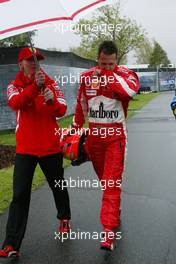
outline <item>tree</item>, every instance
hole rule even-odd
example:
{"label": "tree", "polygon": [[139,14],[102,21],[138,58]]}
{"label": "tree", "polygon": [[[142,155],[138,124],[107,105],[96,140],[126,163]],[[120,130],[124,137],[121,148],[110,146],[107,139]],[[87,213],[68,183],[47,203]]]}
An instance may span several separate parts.
{"label": "tree", "polygon": [[[1,40],[0,41],[0,47],[12,47],[27,46],[31,43],[29,43],[29,38],[28,33],[24,33],[16,36],[11,37]],[[31,38],[31,40],[33,36],[34,38],[35,32],[36,31],[33,31],[29,32]]]}
{"label": "tree", "polygon": [[163,49],[158,42],[157,43],[155,40],[154,45],[153,51],[150,57],[150,63],[149,63],[151,67],[155,67],[161,65],[159,64],[164,64],[162,65],[166,66],[171,63],[169,59],[168,58],[167,54]]}
{"label": "tree", "polygon": [[91,59],[95,59],[97,52],[97,48],[100,43],[105,40],[110,40],[114,41],[117,45],[119,50],[118,63],[122,63],[128,53],[133,50],[140,46],[143,42],[144,38],[144,32],[142,28],[136,24],[136,22],[128,18],[123,17],[122,19],[120,16],[120,2],[117,2],[116,4],[99,8],[93,16],[92,19],[87,20],[83,19],[75,26],[75,30],[76,34],[79,34],[81,38],[81,42],[80,47],[70,49],[74,52],[84,57]]}
{"label": "tree", "polygon": [[150,62],[150,58],[153,51],[153,43],[151,43],[149,39],[146,36],[143,41],[142,45],[139,45],[141,46],[137,48],[135,52],[136,52],[135,56],[137,60],[136,61],[137,64],[149,64]]}

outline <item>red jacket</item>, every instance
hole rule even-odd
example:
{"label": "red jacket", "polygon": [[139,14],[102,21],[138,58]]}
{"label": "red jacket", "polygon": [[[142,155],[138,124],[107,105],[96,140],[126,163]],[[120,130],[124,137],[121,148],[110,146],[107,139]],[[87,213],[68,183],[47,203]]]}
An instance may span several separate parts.
{"label": "red jacket", "polygon": [[[127,115],[127,111],[129,102],[137,92],[139,88],[139,82],[138,77],[136,73],[124,67],[116,65],[113,71],[107,70],[101,70],[100,78],[102,77],[100,85],[93,82],[93,76],[92,76],[96,69],[100,69],[98,66],[90,69],[82,74],[78,93],[77,102],[74,120],[74,125],[77,127],[82,127],[85,121],[85,118],[88,114],[89,125],[94,126],[101,125],[105,127],[108,126],[112,126],[117,124],[125,130],[125,120]],[[104,75],[105,79],[102,78],[103,77]]]}
{"label": "red jacket", "polygon": [[45,74],[45,86],[50,89],[54,92],[54,104],[45,103],[43,96],[39,94],[39,90],[33,81],[29,80],[22,72],[19,72],[16,77],[16,79],[9,84],[7,90],[8,104],[16,113],[17,120],[16,133],[16,153],[24,154],[28,154],[35,155],[39,157],[60,152],[60,136],[58,132],[59,127],[55,117],[60,117],[64,116],[67,108],[63,93],[59,89],[56,83]]}

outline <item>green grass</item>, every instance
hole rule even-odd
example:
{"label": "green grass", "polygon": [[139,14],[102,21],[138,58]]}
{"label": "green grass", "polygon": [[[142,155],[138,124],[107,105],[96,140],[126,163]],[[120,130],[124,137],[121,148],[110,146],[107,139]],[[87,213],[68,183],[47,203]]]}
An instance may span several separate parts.
{"label": "green grass", "polygon": [[[0,194],[1,192],[0,201],[0,214],[2,214],[5,209],[9,206],[9,203],[12,197],[12,185],[13,165],[12,167],[3,169],[0,170]],[[41,186],[44,181],[44,178],[39,166],[37,166],[33,182],[33,190],[37,189],[40,185]]]}
{"label": "green grass", "polygon": [[128,116],[127,117],[129,118],[136,114],[135,110],[139,110],[151,100],[160,94],[158,93],[150,93],[146,94],[139,94],[134,97],[134,100],[130,101],[129,106]]}
{"label": "green grass", "polygon": [[[0,214],[2,214],[6,208],[8,208],[10,202],[12,197],[12,184],[13,166],[10,166],[12,167],[1,169],[0,172]],[[0,144],[9,145],[15,145],[15,135],[14,131],[4,131],[0,133]],[[45,183],[45,178],[39,166],[38,165],[35,171],[32,187],[33,192],[35,190],[43,184]],[[69,116],[62,119],[59,121],[61,127],[68,127],[72,122],[73,116]],[[64,165],[63,163],[64,168],[68,167],[70,165],[70,161],[66,160],[64,160]]]}
{"label": "green grass", "polygon": [[[12,185],[13,165],[12,167],[3,169],[0,170],[0,214],[2,214],[6,208],[8,208],[10,202],[12,197]],[[134,100],[130,102],[129,107],[131,111],[128,112],[128,118],[129,118],[135,114],[135,110],[139,110],[140,109],[152,99],[158,95],[158,93],[149,93],[151,94],[137,95],[135,96]],[[11,145],[15,145],[15,135],[13,131],[5,131],[0,133],[0,144]],[[44,183],[45,183],[45,179],[41,170],[39,166],[37,166],[34,176],[33,184],[32,189],[34,191]],[[72,122],[72,116],[70,116],[60,120],[60,126],[64,128],[69,126]],[[64,168],[68,167],[70,165],[70,161],[66,160],[64,160]]]}
{"label": "green grass", "polygon": [[14,131],[9,131],[11,132],[7,131],[2,131],[4,132],[0,132],[0,144],[9,145],[13,145],[14,147],[15,143],[15,135]]}
{"label": "green grass", "polygon": [[[16,143],[15,142],[15,135],[14,131],[4,131],[0,132],[0,144],[9,145],[13,145],[13,147]],[[60,126],[64,128],[68,126],[72,123],[73,116],[70,116],[60,119],[59,124],[60,122]]]}
{"label": "green grass", "polygon": [[[6,208],[7,209],[9,206],[9,204],[12,198],[12,180],[13,170],[14,166],[11,166],[11,167],[3,169],[0,170],[0,210],[0,214],[2,214]],[[36,168],[33,180],[32,187],[32,191],[33,191],[37,189],[45,183],[45,178],[43,174],[38,164],[38,166]],[[64,160],[64,168],[68,167],[70,165],[70,161]]]}

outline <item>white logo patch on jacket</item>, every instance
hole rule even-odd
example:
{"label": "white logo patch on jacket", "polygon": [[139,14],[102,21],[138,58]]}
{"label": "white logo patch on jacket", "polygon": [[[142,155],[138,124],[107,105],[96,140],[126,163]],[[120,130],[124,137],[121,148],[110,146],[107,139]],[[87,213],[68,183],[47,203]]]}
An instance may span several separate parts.
{"label": "white logo patch on jacket", "polygon": [[96,123],[106,123],[110,124],[113,123],[117,123],[124,122],[125,118],[123,108],[121,102],[116,99],[107,98],[107,97],[101,95],[90,99],[88,102],[89,122]]}

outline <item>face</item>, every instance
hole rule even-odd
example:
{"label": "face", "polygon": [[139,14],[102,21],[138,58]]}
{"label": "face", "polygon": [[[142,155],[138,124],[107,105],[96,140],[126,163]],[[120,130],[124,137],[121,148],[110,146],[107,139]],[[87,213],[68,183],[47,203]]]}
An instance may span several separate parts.
{"label": "face", "polygon": [[29,60],[24,60],[19,64],[21,71],[23,71],[25,75],[30,76],[28,77],[32,78],[36,72],[36,67],[35,63],[33,59],[27,59]]}
{"label": "face", "polygon": [[117,57],[115,53],[110,55],[107,55],[102,52],[101,52],[99,57],[98,60],[98,64],[101,69],[109,70],[113,71],[117,63]]}

